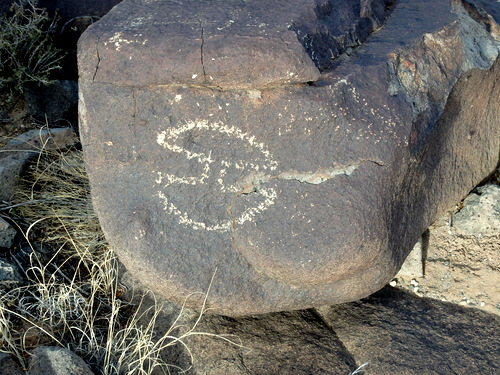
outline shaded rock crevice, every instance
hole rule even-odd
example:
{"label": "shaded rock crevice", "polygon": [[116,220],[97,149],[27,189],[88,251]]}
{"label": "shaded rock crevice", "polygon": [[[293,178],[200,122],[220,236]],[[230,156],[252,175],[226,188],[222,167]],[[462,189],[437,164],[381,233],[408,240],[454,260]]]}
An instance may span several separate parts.
{"label": "shaded rock crevice", "polygon": [[499,28],[491,16],[486,17],[481,9],[463,0],[453,0],[451,9],[456,17],[456,21],[434,32],[424,34],[421,38],[411,45],[393,53],[388,63],[388,68],[391,78],[389,88],[389,94],[394,96],[400,94],[411,106],[413,117],[413,126],[411,140],[414,152],[418,152],[436,124],[443,114],[450,93],[455,85],[462,76],[472,69],[489,70],[497,59],[500,52],[500,36],[490,32],[494,26]]}
{"label": "shaded rock crevice", "polygon": [[[385,20],[389,16],[391,7],[396,2],[392,0],[383,0],[352,2],[349,7],[340,9],[333,0],[319,1],[315,9],[316,19],[314,23],[306,19],[293,21],[289,28],[296,33],[298,39],[312,60],[321,72],[332,68],[335,60],[349,49],[360,46],[368,36],[382,26]],[[350,24],[343,23],[348,18],[356,21]]]}
{"label": "shaded rock crevice", "polygon": [[200,53],[200,61],[202,69],[204,80],[204,82],[207,82],[207,78],[206,73],[204,61],[204,42],[205,44],[204,35],[204,28],[200,19],[200,25],[201,33],[200,40],[201,38]]}
{"label": "shaded rock crevice", "polygon": [[100,61],[101,61],[99,53],[99,46],[100,38],[98,37],[95,44],[95,52],[97,60],[95,67],[95,69],[92,77],[92,81],[95,81],[97,73],[98,73]]}

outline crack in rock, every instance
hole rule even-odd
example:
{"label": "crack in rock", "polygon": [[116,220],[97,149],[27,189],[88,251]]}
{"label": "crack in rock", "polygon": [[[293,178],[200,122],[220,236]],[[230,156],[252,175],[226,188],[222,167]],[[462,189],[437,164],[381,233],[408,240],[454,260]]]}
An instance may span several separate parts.
{"label": "crack in rock", "polygon": [[302,183],[306,183],[314,185],[318,185],[340,175],[344,175],[349,176],[356,170],[363,165],[367,163],[373,163],[379,166],[385,166],[385,164],[379,161],[365,160],[352,164],[326,169],[321,169],[317,171],[309,172],[288,171],[280,173],[276,176],[268,175],[263,172],[252,173],[237,182],[236,184],[239,188],[238,195],[243,194],[248,194],[259,191],[261,185],[269,182],[273,180],[294,180]]}
{"label": "crack in rock", "polygon": [[98,48],[99,43],[100,39],[101,38],[97,38],[96,45],[95,43],[95,48],[97,60],[97,64],[96,64],[94,73],[92,79],[92,81],[96,81],[95,80],[99,67],[100,61],[101,61]]}
{"label": "crack in rock", "polygon": [[204,51],[203,52],[204,44],[204,29],[202,25],[202,23],[200,20],[201,36],[200,57],[201,63],[204,79],[206,82],[206,73],[204,63],[204,57],[203,59]]}

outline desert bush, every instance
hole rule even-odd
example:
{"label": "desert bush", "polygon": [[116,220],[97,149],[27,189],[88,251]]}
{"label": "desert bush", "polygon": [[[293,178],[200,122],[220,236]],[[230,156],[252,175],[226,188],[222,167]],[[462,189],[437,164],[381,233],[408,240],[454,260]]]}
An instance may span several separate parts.
{"label": "desert bush", "polygon": [[63,56],[61,52],[54,44],[52,39],[57,29],[57,18],[50,18],[46,10],[37,7],[38,0],[18,0],[11,5],[12,15],[0,15],[0,89],[8,94],[8,99],[12,100],[16,95],[23,92],[23,88],[26,83],[49,84],[51,72],[61,68],[59,63]]}

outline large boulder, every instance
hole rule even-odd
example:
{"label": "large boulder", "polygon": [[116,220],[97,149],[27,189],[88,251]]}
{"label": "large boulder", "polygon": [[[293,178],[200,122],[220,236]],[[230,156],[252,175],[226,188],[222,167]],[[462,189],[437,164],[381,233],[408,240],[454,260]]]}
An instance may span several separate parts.
{"label": "large boulder", "polygon": [[365,1],[361,2],[303,1],[146,1],[125,0],[83,34],[79,42],[80,130],[94,203],[106,236],[128,269],[153,290],[181,304],[192,292],[210,290],[208,302],[213,311],[231,316],[296,309],[355,300],[371,294],[387,283],[395,274],[421,234],[439,214],[453,206],[497,166],[500,146],[500,62],[500,29],[494,18],[476,3],[466,1],[428,0],[413,2]]}

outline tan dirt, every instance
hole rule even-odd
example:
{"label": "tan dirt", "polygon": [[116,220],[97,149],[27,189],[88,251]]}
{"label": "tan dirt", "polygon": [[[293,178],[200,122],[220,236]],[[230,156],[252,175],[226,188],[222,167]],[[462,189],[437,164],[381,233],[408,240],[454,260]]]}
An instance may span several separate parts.
{"label": "tan dirt", "polygon": [[402,274],[401,271],[390,284],[411,291],[417,295],[447,301],[465,306],[478,308],[488,312],[500,315],[500,234],[489,236],[474,236],[461,233],[450,224],[450,214],[446,214],[430,227],[429,243],[425,265],[425,276],[420,272]]}

